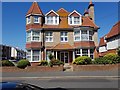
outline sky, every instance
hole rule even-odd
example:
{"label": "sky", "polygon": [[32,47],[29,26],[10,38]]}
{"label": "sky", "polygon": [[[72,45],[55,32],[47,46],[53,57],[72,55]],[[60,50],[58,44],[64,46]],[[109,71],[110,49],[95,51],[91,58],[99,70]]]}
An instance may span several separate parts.
{"label": "sky", "polygon": [[[27,12],[32,4],[32,2],[2,2],[2,44],[8,45],[20,48],[21,49],[25,50],[26,36],[26,30],[25,25],[26,21],[25,20],[25,16]],[[95,22],[100,28],[98,32],[98,36],[99,38],[103,36],[109,32],[114,24],[117,23],[118,19],[118,3],[116,2],[93,2],[95,5]],[[83,15],[85,9],[87,9],[89,2],[38,2],[38,3],[44,14],[45,14],[51,10],[53,10],[52,9],[56,11],[60,8],[65,8],[67,11],[72,12],[73,10],[77,10],[79,13]]]}

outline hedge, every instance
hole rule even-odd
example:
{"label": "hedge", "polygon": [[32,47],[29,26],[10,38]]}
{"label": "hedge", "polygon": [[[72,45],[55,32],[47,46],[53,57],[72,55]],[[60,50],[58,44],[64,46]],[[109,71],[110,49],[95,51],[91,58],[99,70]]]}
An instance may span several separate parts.
{"label": "hedge", "polygon": [[47,66],[48,64],[47,60],[41,60],[39,66]]}

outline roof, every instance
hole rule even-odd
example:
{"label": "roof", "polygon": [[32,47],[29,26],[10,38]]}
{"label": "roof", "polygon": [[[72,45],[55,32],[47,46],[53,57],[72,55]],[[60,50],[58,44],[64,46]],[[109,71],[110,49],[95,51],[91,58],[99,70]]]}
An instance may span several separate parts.
{"label": "roof", "polygon": [[96,28],[100,28],[87,16],[85,17],[83,17],[82,20],[82,26],[88,26]]}
{"label": "roof", "polygon": [[71,13],[69,12],[63,8],[61,8],[57,11],[56,11],[61,17],[65,17],[69,15]]}
{"label": "roof", "polygon": [[95,45],[94,41],[88,41],[90,42],[86,41],[82,41],[78,42],[74,42],[74,46],[75,48],[82,47],[87,47],[85,48],[91,47],[95,47]]}
{"label": "roof", "polygon": [[42,11],[39,6],[37,2],[33,2],[32,5],[28,11],[26,15],[33,14],[39,14],[43,15]]}
{"label": "roof", "polygon": [[112,28],[109,33],[108,33],[106,38],[110,38],[119,34],[120,34],[120,21],[118,21]]}
{"label": "roof", "polygon": [[104,36],[100,38],[100,41],[99,46],[103,46],[106,45],[105,39],[104,41],[105,36]]}
{"label": "roof", "polygon": [[74,47],[67,43],[61,43],[57,44],[54,48],[53,46],[53,49],[58,49],[56,50],[63,49],[64,50],[69,49],[73,49]]}

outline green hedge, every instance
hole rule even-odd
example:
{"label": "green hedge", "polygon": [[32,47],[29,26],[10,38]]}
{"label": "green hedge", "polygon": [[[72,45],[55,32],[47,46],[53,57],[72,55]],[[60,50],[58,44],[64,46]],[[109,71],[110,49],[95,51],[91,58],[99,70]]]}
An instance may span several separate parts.
{"label": "green hedge", "polygon": [[52,66],[56,65],[61,66],[59,65],[63,65],[65,64],[61,61],[57,59],[52,59],[51,61],[50,59],[49,65]]}
{"label": "green hedge", "polygon": [[49,63],[45,60],[41,60],[39,66],[47,66],[48,64]]}
{"label": "green hedge", "polygon": [[15,66],[11,61],[7,60],[1,60],[0,63],[0,65],[5,66]]}
{"label": "green hedge", "polygon": [[24,59],[23,59],[19,61],[18,60],[17,67],[23,69],[27,67],[27,66],[31,66],[30,62],[28,60]]}
{"label": "green hedge", "polygon": [[108,54],[103,57],[95,58],[93,62],[95,64],[113,64],[120,63],[120,56],[119,56],[116,54],[110,53]]}
{"label": "green hedge", "polygon": [[90,57],[86,56],[79,56],[81,57],[77,57],[75,60],[74,59],[72,63],[78,65],[84,65],[91,64],[92,63],[92,59]]}

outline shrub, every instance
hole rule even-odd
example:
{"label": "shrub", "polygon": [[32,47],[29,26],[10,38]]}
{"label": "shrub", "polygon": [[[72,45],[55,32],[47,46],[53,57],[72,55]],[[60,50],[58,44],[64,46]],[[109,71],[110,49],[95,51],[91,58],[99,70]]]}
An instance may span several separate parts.
{"label": "shrub", "polygon": [[117,53],[120,57],[120,45],[117,49]]}
{"label": "shrub", "polygon": [[17,66],[18,68],[22,68],[23,69],[27,67],[27,66],[31,66],[30,62],[28,61],[29,60],[23,59],[19,61],[18,60]]}
{"label": "shrub", "polygon": [[79,56],[81,57],[77,57],[75,60],[74,59],[72,63],[75,64],[80,65],[84,65],[91,64],[92,63],[92,59],[90,57],[86,56]]}
{"label": "shrub", "polygon": [[11,61],[7,60],[1,60],[1,65],[4,66],[15,66]]}
{"label": "shrub", "polygon": [[110,53],[104,56],[104,57],[109,63],[110,64],[114,64],[118,63],[118,58],[117,60],[118,56],[119,55],[112,53]]}
{"label": "shrub", "polygon": [[54,55],[51,54],[51,52],[48,56],[50,60],[54,59]]}
{"label": "shrub", "polygon": [[39,66],[47,66],[48,64],[49,63],[45,60],[41,60]]}
{"label": "shrub", "polygon": [[95,58],[94,60],[94,64],[113,64],[120,63],[120,56],[117,55],[112,53],[110,53],[108,54],[103,57]]}
{"label": "shrub", "polygon": [[50,59],[49,65],[52,66],[56,65],[61,66],[59,65],[63,65],[65,64],[61,61],[57,59],[52,59],[51,61]]}

